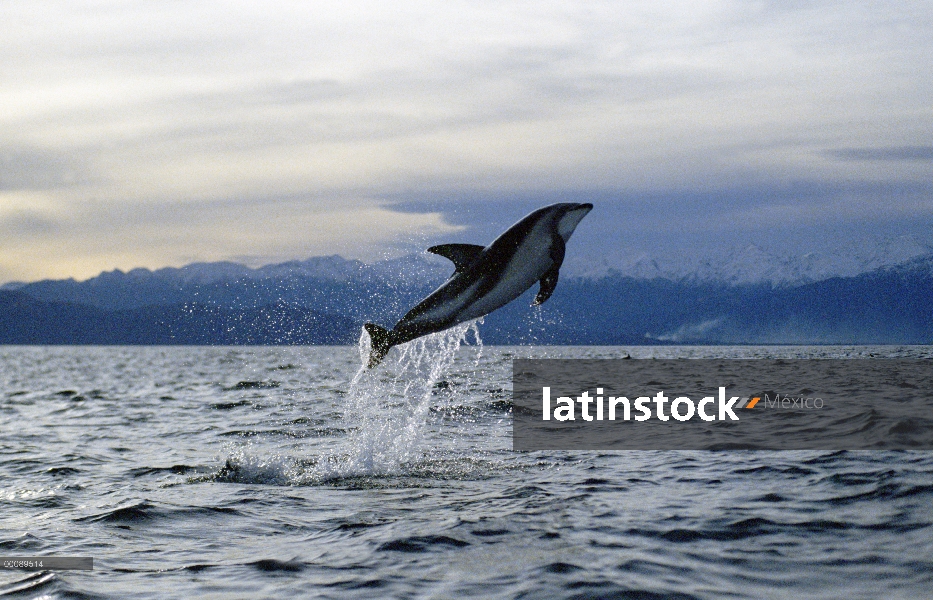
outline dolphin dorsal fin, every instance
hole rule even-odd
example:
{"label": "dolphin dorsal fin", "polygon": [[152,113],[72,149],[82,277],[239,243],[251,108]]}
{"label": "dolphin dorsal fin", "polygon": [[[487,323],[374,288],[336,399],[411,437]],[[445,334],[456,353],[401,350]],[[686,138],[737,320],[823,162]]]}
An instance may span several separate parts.
{"label": "dolphin dorsal fin", "polygon": [[453,262],[455,266],[455,272],[458,273],[464,270],[485,248],[482,246],[470,244],[444,244],[427,248],[427,251],[447,258]]}

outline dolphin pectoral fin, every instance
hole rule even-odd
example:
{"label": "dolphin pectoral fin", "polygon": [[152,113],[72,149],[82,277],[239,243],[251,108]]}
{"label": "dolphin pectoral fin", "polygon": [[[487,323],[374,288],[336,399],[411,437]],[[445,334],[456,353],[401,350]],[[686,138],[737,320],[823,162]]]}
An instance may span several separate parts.
{"label": "dolphin pectoral fin", "polygon": [[427,251],[447,258],[453,262],[455,266],[455,272],[462,272],[484,249],[485,247],[471,244],[445,244],[428,248]]}
{"label": "dolphin pectoral fin", "polygon": [[550,254],[553,264],[551,268],[547,271],[540,281],[540,287],[538,293],[531,306],[536,306],[542,304],[551,296],[555,289],[559,278],[559,270],[561,266],[565,255],[566,247],[564,240],[558,235],[553,240]]}
{"label": "dolphin pectoral fin", "polygon": [[558,281],[559,273],[559,266],[555,266],[545,274],[545,275],[540,281],[540,286],[539,291],[532,304],[532,306],[536,306],[542,304],[551,296],[555,289]]}
{"label": "dolphin pectoral fin", "polygon": [[371,349],[367,368],[371,369],[379,364],[383,359],[391,347],[395,344],[393,332],[373,323],[366,323],[364,327],[370,337],[371,343]]}

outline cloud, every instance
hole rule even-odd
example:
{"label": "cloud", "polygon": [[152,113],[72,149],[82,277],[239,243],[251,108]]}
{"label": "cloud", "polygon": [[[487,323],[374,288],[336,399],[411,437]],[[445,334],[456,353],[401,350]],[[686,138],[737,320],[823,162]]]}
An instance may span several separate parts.
{"label": "cloud", "polygon": [[34,148],[0,148],[0,192],[14,190],[43,190],[81,184],[89,177],[86,166],[76,157],[64,152]]}
{"label": "cloud", "polygon": [[842,160],[853,161],[933,161],[933,146],[900,146],[898,147],[870,148],[846,148],[827,151],[828,155]]}
{"label": "cloud", "polygon": [[780,227],[802,227],[846,221],[853,222],[877,221],[884,216],[911,219],[928,219],[933,217],[933,184],[920,182],[859,181],[839,183],[810,180],[787,182],[765,180],[714,189],[681,190],[677,189],[643,191],[637,190],[589,189],[550,191],[544,190],[497,193],[492,190],[441,194],[413,193],[386,196],[385,208],[403,212],[440,212],[448,223],[464,226],[461,236],[480,231],[500,230],[541,205],[558,202],[592,202],[608,237],[613,229],[624,237],[640,232],[646,235],[680,234],[764,230]]}
{"label": "cloud", "polygon": [[[63,272],[81,255],[80,273],[117,266],[220,256],[296,257],[312,251],[370,256],[415,244],[432,235],[492,235],[541,201],[594,194],[615,206],[598,229],[606,244],[619,246],[680,230],[709,236],[736,222],[761,228],[770,222],[807,222],[871,215],[870,200],[860,194],[848,209],[839,195],[794,194],[795,181],[837,190],[876,183],[876,205],[894,198],[898,214],[925,214],[922,201],[897,191],[930,180],[928,145],[930,76],[916,66],[929,63],[933,17],[924,2],[901,2],[881,10],[872,2],[712,3],[646,2],[414,2],[394,5],[353,0],[341,3],[241,2],[12,2],[4,3],[6,30],[0,41],[0,63],[7,83],[0,92],[0,193],[0,217],[15,210],[34,210],[60,227],[49,252],[35,250],[34,277]],[[282,205],[297,223],[316,214],[320,227],[306,225],[304,237],[277,209]],[[85,232],[91,230],[112,241],[90,243]]]}
{"label": "cloud", "polygon": [[[8,94],[15,121],[48,141],[64,132],[65,143],[101,143],[100,151],[139,161],[200,162],[204,152],[240,152],[257,161],[265,148],[284,155],[323,146],[320,152],[396,161],[401,172],[396,179],[381,171],[356,179],[383,190],[402,184],[457,185],[467,177],[525,187],[530,174],[555,173],[595,187],[613,179],[628,185],[641,183],[635,172],[650,164],[667,176],[705,170],[683,168],[700,156],[722,151],[723,138],[770,144],[778,120],[786,128],[820,115],[819,105],[840,103],[833,86],[851,65],[849,56],[832,56],[852,47],[873,23],[859,23],[857,8],[850,17],[804,4],[792,12],[727,3],[706,8],[594,2],[586,11],[564,2],[502,6],[417,4],[401,10],[362,2],[324,9],[275,4],[257,8],[206,3],[166,7],[148,4],[59,5],[54,9],[21,10],[23,20],[57,24],[38,38],[11,38],[7,43],[25,83]],[[764,118],[776,123],[765,129],[744,130]],[[870,55],[858,68],[870,72],[879,65]],[[424,158],[433,155],[455,168],[440,168]],[[801,47],[829,62],[829,66],[797,52]],[[55,87],[35,75],[54,73]],[[834,36],[817,39],[813,34],[822,27]],[[804,10],[809,24],[795,22]],[[356,176],[336,177],[341,186]],[[890,26],[903,26],[895,12]],[[43,110],[24,110],[38,101]]]}
{"label": "cloud", "polygon": [[36,278],[30,273],[41,273],[43,277],[90,277],[103,270],[121,268],[179,266],[196,261],[236,260],[255,266],[336,252],[348,257],[370,260],[380,259],[400,239],[421,239],[458,228],[445,223],[438,213],[404,214],[372,207],[368,201],[345,198],[314,202],[313,198],[289,197],[199,202],[157,203],[122,206],[104,202],[86,203],[52,215],[41,215],[19,212],[0,217],[0,233],[12,232],[16,235],[0,235],[0,271],[8,278],[27,280]]}
{"label": "cloud", "polygon": [[0,233],[5,237],[15,240],[37,236],[44,236],[53,234],[58,231],[57,223],[52,219],[38,211],[26,210],[15,210],[4,214],[0,214]]}
{"label": "cloud", "polygon": [[527,213],[543,205],[558,202],[592,202],[595,208],[581,223],[568,247],[566,273],[591,272],[627,264],[635,257],[644,256],[668,262],[695,262],[707,257],[718,257],[752,243],[777,256],[800,256],[809,252],[844,255],[893,237],[911,235],[927,244],[933,244],[933,185],[913,182],[899,183],[862,181],[840,184],[817,181],[756,182],[727,189],[687,191],[565,190],[497,194],[493,192],[430,195],[404,194],[388,198],[384,207],[401,212],[440,212],[444,221],[462,227],[459,231],[441,233],[426,244],[453,242],[486,244]]}

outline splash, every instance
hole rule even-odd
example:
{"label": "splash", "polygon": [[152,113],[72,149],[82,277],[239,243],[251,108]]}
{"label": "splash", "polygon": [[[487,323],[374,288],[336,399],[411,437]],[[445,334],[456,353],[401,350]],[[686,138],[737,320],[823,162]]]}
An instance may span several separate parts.
{"label": "splash", "polygon": [[236,483],[278,485],[290,485],[298,481],[303,477],[300,463],[293,458],[279,454],[267,455],[261,452],[254,452],[249,444],[232,450],[221,468],[209,478],[212,480]]}
{"label": "splash", "polygon": [[358,344],[362,365],[350,384],[344,419],[355,428],[342,446],[328,456],[321,456],[309,476],[315,480],[399,473],[405,465],[420,459],[436,385],[456,360],[460,348],[472,337],[477,348],[474,363],[478,363],[482,353],[482,344],[478,328],[482,318],[431,335],[425,336],[396,347],[377,369],[365,369],[370,347],[369,335],[363,330]]}

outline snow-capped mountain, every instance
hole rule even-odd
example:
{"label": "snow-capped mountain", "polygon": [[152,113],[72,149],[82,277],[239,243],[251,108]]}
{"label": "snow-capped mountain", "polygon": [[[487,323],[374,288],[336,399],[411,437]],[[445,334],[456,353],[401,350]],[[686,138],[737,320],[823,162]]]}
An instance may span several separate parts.
{"label": "snow-capped mountain", "polygon": [[911,236],[899,236],[844,252],[831,250],[798,254],[778,254],[766,251],[756,244],[745,244],[723,251],[682,256],[677,259],[654,257],[646,253],[630,256],[605,257],[596,262],[586,262],[578,258],[568,261],[568,271],[581,277],[592,279],[613,275],[644,279],[662,278],[677,281],[715,282],[735,285],[748,284],[769,284],[777,286],[796,285],[824,280],[834,277],[850,277],[884,268],[889,268],[933,256],[933,248],[920,242]]}
{"label": "snow-capped mountain", "polygon": [[[193,263],[182,267],[167,267],[154,270],[137,268],[124,272],[118,269],[103,272],[96,276],[80,283],[89,287],[154,280],[181,285],[209,285],[242,280],[268,280],[298,277],[311,278],[331,282],[341,282],[390,278],[400,281],[433,280],[450,274],[451,269],[444,259],[431,255],[410,255],[384,260],[369,264],[353,259],[346,259],[338,255],[333,255],[284,262],[253,268],[230,261]],[[0,289],[11,290],[21,289],[35,284],[16,281],[0,285]],[[73,279],[58,281],[78,283]]]}
{"label": "snow-capped mountain", "polygon": [[[334,282],[345,282],[350,280],[389,276],[407,278],[430,277],[448,270],[442,261],[416,255],[409,255],[368,264],[356,259],[346,259],[338,255],[331,255],[266,265],[255,269],[231,262],[197,263],[178,268],[159,269],[151,274],[188,283],[208,284],[241,279],[253,279],[257,280],[296,277],[305,277]],[[128,276],[136,271],[148,272],[145,268],[129,271]]]}
{"label": "snow-capped mountain", "polygon": [[[617,276],[639,279],[667,279],[675,281],[725,283],[732,285],[755,284],[790,286],[820,281],[834,277],[850,277],[884,268],[913,268],[924,260],[933,261],[933,249],[909,235],[885,240],[846,252],[830,251],[799,254],[778,254],[769,252],[754,244],[744,244],[725,251],[681,256],[676,259],[656,257],[649,254],[607,256],[595,261],[576,256],[568,257],[562,270],[562,278],[596,279]],[[170,267],[153,270],[138,268],[125,272],[118,270],[108,271],[81,283],[71,280],[30,283],[12,282],[2,285],[0,289],[12,291],[46,285],[78,285],[87,290],[152,283],[175,286],[214,285],[246,280],[265,281],[305,278],[334,283],[378,281],[401,285],[419,284],[441,281],[452,273],[451,265],[443,258],[429,254],[413,254],[369,263],[334,255],[296,260],[253,268],[232,262],[193,263],[179,268]]]}
{"label": "snow-capped mountain", "polygon": [[[832,253],[779,257],[749,243],[724,254],[721,259],[706,258],[677,262],[677,270],[645,254],[622,265],[608,260],[603,264],[609,276],[583,277],[564,273],[554,297],[537,309],[529,309],[533,288],[525,301],[516,301],[487,316],[482,338],[490,343],[611,345],[671,343],[870,343],[929,344],[933,339],[933,252],[910,256],[920,250],[906,239],[867,248],[848,262],[828,260]],[[406,256],[370,264],[331,256],[252,269],[235,263],[201,263],[177,269],[110,271],[83,282],[46,280],[0,290],[0,343],[99,344],[347,344],[359,339],[362,322],[393,323],[453,272],[446,259],[422,256]],[[640,277],[622,277],[620,267]],[[860,272],[845,278],[844,270]]]}

